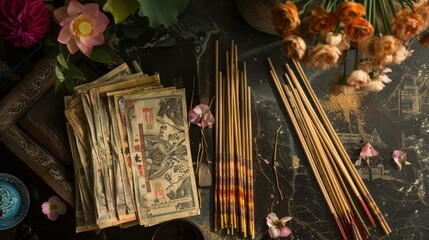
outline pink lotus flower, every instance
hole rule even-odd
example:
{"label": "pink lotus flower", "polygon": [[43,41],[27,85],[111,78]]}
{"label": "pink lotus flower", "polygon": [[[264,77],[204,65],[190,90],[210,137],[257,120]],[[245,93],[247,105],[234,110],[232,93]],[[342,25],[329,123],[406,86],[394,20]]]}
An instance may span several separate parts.
{"label": "pink lotus flower", "polygon": [[361,160],[364,159],[369,166],[369,158],[372,157],[378,156],[378,152],[374,149],[370,143],[366,143],[362,148],[361,150],[359,159],[356,161],[355,165],[360,166],[361,164]]}
{"label": "pink lotus flower", "polygon": [[398,150],[394,150],[391,156],[395,163],[398,171],[400,171],[401,170],[403,166],[410,165],[412,164],[408,161],[407,154],[405,152]]}
{"label": "pink lotus flower", "polygon": [[191,123],[195,124],[204,129],[206,127],[212,128],[212,126],[215,120],[211,112],[209,107],[205,104],[199,104],[189,112],[189,118]]}
{"label": "pink lotus flower", "polygon": [[36,43],[40,42],[50,29],[50,20],[49,11],[42,0],[0,0],[0,36],[12,44],[17,47],[28,47]]}
{"label": "pink lotus flower", "polygon": [[66,213],[67,209],[67,208],[64,202],[62,202],[60,198],[56,196],[53,196],[49,198],[48,201],[43,203],[42,206],[42,212],[47,215],[47,216],[49,220],[54,221],[58,219],[59,215],[63,215]]}
{"label": "pink lotus flower", "polygon": [[280,219],[278,219],[277,215],[274,213],[269,213],[266,218],[266,221],[269,228],[268,231],[271,238],[286,237],[290,235],[291,234],[291,230],[287,227],[286,228],[286,223],[292,219],[291,217],[287,216]]}
{"label": "pink lotus flower", "polygon": [[71,0],[68,6],[59,8],[54,11],[54,15],[56,19],[60,24],[62,28],[59,33],[58,40],[61,43],[66,44],[68,49],[72,54],[77,52],[79,50],[87,56],[91,55],[93,46],[101,45],[105,42],[103,33],[109,24],[109,20],[106,15],[99,10],[99,5],[95,3],[91,3],[83,5],[75,0]]}

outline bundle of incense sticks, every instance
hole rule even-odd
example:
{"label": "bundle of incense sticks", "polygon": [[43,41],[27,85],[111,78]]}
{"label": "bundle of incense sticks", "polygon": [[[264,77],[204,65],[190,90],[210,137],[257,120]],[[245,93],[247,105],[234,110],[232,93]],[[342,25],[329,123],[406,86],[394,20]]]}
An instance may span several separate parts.
{"label": "bundle of incense sticks", "polygon": [[[370,223],[374,227],[376,227],[376,219],[386,234],[390,234],[391,230],[352,163],[325,113],[301,67],[297,61],[293,62],[301,81],[300,82],[294,72],[289,65],[285,64],[286,72],[284,76],[286,83],[281,84],[280,80],[270,59],[268,59],[271,76],[299,139],[323,196],[333,216],[343,238],[344,239],[367,239],[371,235],[354,202],[360,204]],[[357,201],[352,198],[353,194]]]}
{"label": "bundle of incense sticks", "polygon": [[251,127],[251,88],[247,86],[246,63],[243,63],[243,70],[239,71],[238,53],[238,49],[232,40],[230,51],[225,51],[226,70],[224,74],[219,68],[218,40],[216,41],[215,50],[216,89],[215,93],[216,97],[215,118],[216,118],[215,131],[216,138],[215,193],[215,216],[214,227],[216,232],[220,229],[225,230],[227,234],[232,235],[235,233],[242,234],[245,238],[250,237],[253,239],[255,235],[253,185],[253,172],[252,147],[251,138],[252,134]]}

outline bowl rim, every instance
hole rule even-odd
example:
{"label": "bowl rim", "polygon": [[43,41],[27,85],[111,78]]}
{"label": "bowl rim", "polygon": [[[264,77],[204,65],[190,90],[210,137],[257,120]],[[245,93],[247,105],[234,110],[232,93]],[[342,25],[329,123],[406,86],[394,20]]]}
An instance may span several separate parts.
{"label": "bowl rim", "polygon": [[203,240],[205,240],[206,239],[200,227],[195,223],[189,220],[181,218],[177,219],[173,219],[160,224],[156,229],[151,239],[152,240],[157,240],[156,238],[157,236],[162,230],[167,225],[176,222],[180,222],[185,223],[193,227],[201,236]]}
{"label": "bowl rim", "polygon": [[20,205],[17,212],[14,216],[12,216],[8,223],[2,223],[1,224],[2,220],[0,217],[0,230],[6,230],[16,226],[17,225],[24,219],[27,214],[29,210],[30,202],[30,198],[28,190],[24,184],[20,179],[15,176],[8,173],[1,173],[0,171],[0,182],[6,182],[16,188],[15,190],[19,193],[21,198],[20,201]]}

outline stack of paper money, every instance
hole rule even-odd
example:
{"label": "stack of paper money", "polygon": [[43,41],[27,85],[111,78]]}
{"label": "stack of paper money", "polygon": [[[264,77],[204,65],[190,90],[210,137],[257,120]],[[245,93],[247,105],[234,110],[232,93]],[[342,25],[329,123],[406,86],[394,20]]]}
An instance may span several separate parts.
{"label": "stack of paper money", "polygon": [[200,214],[199,205],[190,149],[185,89],[163,88],[158,73],[151,76],[140,73],[132,74],[127,65],[123,64],[95,81],[76,87],[76,95],[65,98],[66,107],[65,114],[74,163],[76,192],[76,232],[86,231],[114,226],[128,226],[137,224],[149,226],[173,219],[187,217]]}

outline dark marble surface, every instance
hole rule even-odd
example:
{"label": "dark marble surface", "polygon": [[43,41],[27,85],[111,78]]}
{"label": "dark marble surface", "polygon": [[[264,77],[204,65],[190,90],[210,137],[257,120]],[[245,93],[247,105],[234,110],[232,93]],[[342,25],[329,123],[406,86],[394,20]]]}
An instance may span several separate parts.
{"label": "dark marble surface", "polygon": [[[202,102],[213,97],[214,40],[219,40],[220,68],[225,70],[224,55],[233,39],[238,48],[239,62],[246,62],[249,85],[252,87],[255,194],[256,239],[269,239],[264,217],[270,212],[275,212],[281,217],[287,215],[292,216],[293,220],[287,224],[292,230],[291,239],[339,239],[340,235],[324,200],[286,113],[280,103],[278,96],[270,78],[267,57],[272,59],[278,72],[284,73],[283,64],[287,62],[281,53],[281,41],[278,37],[258,31],[249,26],[241,17],[233,1],[193,1],[181,17],[177,28],[161,29],[161,38],[154,32],[155,39],[132,34],[136,29],[126,28],[117,46],[132,58],[139,58],[163,49],[168,50],[171,45],[194,52],[195,58],[181,58],[187,62],[196,61]],[[382,92],[365,94],[353,99],[334,99],[329,93],[329,84],[336,70],[320,71],[306,69],[306,73],[317,95],[353,161],[359,158],[360,149],[365,142],[369,142],[380,152],[379,156],[371,159],[373,169],[371,178],[366,172],[366,168],[359,169],[360,174],[392,230],[391,235],[385,236],[381,228],[370,228],[371,239],[424,239],[429,237],[428,166],[428,113],[428,78],[426,50],[420,49],[417,43],[413,43],[411,47],[415,49],[414,56],[399,66],[392,67],[393,71],[389,76],[394,80]],[[224,232],[213,232],[212,189],[205,189],[203,215],[190,219],[199,224],[208,239],[237,238],[226,236]],[[280,163],[279,173],[280,183],[284,198],[282,201],[276,189],[272,165],[268,164],[263,160],[272,161],[273,149],[276,130],[281,124],[282,128],[279,137],[278,159]],[[401,171],[397,171],[390,156],[390,152],[396,149],[406,151],[412,164]],[[414,84],[417,90],[416,95],[407,100],[397,94]],[[171,64],[171,59],[166,55],[166,63],[152,71],[159,71],[162,79],[168,74],[163,67]],[[144,45],[156,49],[126,47],[131,43],[143,40],[150,41]],[[145,65],[152,66],[141,59],[140,63],[145,72]],[[181,78],[185,81],[192,81],[189,76]],[[414,106],[412,111],[407,110],[410,104]],[[177,65],[182,63],[174,60]]]}
{"label": "dark marble surface", "polygon": [[[283,72],[283,64],[287,62],[281,53],[281,38],[252,29],[240,16],[234,1],[193,0],[181,16],[178,24],[168,29],[149,29],[143,19],[130,19],[120,25],[109,42],[126,61],[137,60],[145,73],[159,72],[163,84],[181,84],[189,90],[195,76],[198,80],[198,87],[201,101],[206,102],[213,96],[214,60],[214,41],[219,40],[219,58],[223,58],[232,40],[237,44],[240,62],[246,62],[249,84],[252,88],[254,163],[256,239],[269,239],[265,218],[268,213],[275,212],[280,218],[287,215],[293,218],[288,224],[292,231],[290,239],[341,239],[340,235],[315,180],[287,114],[284,110],[272,83],[266,58],[270,57],[279,72]],[[361,176],[391,228],[393,232],[386,237],[380,228],[370,229],[372,239],[429,239],[429,172],[428,168],[429,114],[427,52],[413,42],[414,56],[401,65],[393,68],[393,73],[388,75],[394,80],[381,93],[363,95],[358,98],[344,100],[348,105],[335,104],[338,99],[330,98],[329,83],[335,73],[334,69],[324,72],[306,69],[306,73],[336,131],[340,136],[352,160],[357,160],[362,143],[369,141],[379,152],[380,156],[370,159],[374,166],[371,179],[362,169]],[[108,228],[97,234],[74,234],[68,229],[64,239],[149,239],[156,227],[146,228],[137,226],[128,229]],[[240,239],[240,236],[227,236],[223,231],[213,232],[213,190],[203,188],[203,206],[201,215],[188,219],[198,224],[207,239]],[[276,131],[282,125],[279,137],[278,153],[280,186],[285,199],[281,200],[276,188],[273,167],[264,160],[272,161],[273,149]],[[412,164],[397,172],[390,157],[390,152],[396,149],[406,151]],[[417,94],[406,99],[398,97],[398,93],[407,89],[414,84]],[[37,224],[33,224],[35,231],[50,231]],[[197,146],[198,139],[191,139],[193,149]],[[383,177],[379,174],[382,165]],[[406,110],[414,105],[413,111]],[[220,69],[225,66],[221,60]],[[43,239],[58,239],[47,237]]]}

